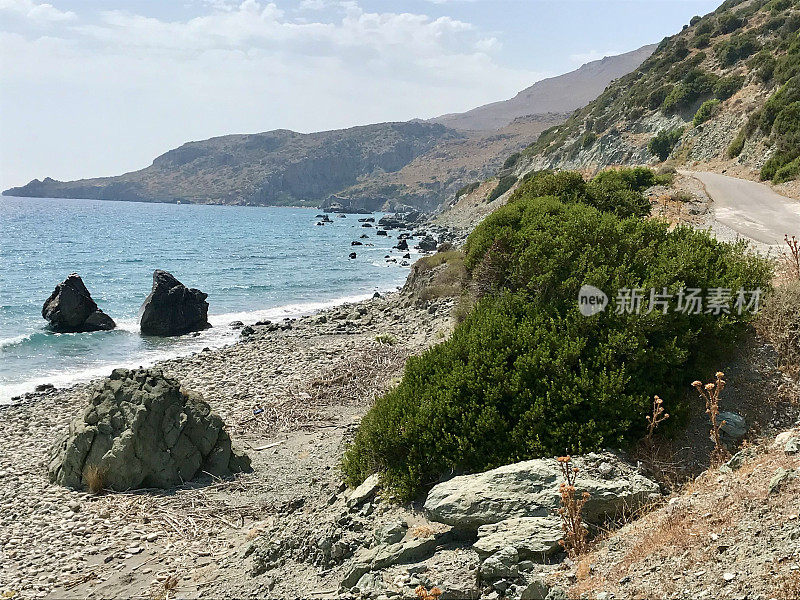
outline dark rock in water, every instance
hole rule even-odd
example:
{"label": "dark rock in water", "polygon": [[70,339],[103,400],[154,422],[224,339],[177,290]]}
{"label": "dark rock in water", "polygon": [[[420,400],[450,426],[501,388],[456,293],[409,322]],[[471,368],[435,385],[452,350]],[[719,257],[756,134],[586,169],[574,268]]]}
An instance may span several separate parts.
{"label": "dark rock in water", "polygon": [[346,218],[346,216],[347,215],[339,213],[341,214],[337,214],[337,217],[340,218]]}
{"label": "dark rock in water", "polygon": [[254,334],[255,332],[254,328],[251,326],[246,326],[242,328],[240,335],[244,337],[246,337]]}
{"label": "dark rock in water", "polygon": [[377,299],[382,297],[380,293],[376,291],[373,296],[373,298]]}
{"label": "dark rock in water", "polygon": [[50,391],[55,389],[55,385],[48,383],[43,383],[45,384],[40,384],[35,386],[34,391],[39,393],[47,391]]}
{"label": "dark rock in water", "polygon": [[409,248],[406,239],[401,239],[395,247],[396,248],[401,251],[407,251]]}
{"label": "dark rock in water", "polygon": [[362,239],[367,239],[370,237],[367,234],[363,234],[359,237]]}
{"label": "dark rock in water", "polygon": [[109,378],[95,385],[90,402],[81,415],[71,422],[67,433],[51,450],[49,465],[50,482],[78,489],[87,485],[87,470],[91,467],[102,481],[102,488],[120,491],[145,487],[168,488],[182,484],[204,473],[219,477],[227,477],[234,473],[251,470],[249,457],[235,449],[221,419],[199,395],[183,390],[179,382],[166,376],[158,369],[115,369]]}
{"label": "dark rock in water", "polygon": [[114,321],[97,307],[81,278],[78,274],[72,273],[62,283],[58,284],[42,308],[42,315],[49,323],[51,329],[58,332],[87,332],[114,329],[116,325]]}
{"label": "dark rock in water", "polygon": [[256,326],[268,326],[272,325],[272,321],[270,320],[260,320],[255,323]]}
{"label": "dark rock in water", "polygon": [[355,259],[357,256],[355,252],[351,252],[349,255],[350,260],[351,259]]}
{"label": "dark rock in water", "polygon": [[168,336],[179,335],[212,327],[207,320],[208,306],[206,301],[207,295],[196,288],[189,289],[168,272],[161,270],[156,270],[153,275],[153,285],[152,290],[140,309],[140,324],[141,332],[146,335]]}
{"label": "dark rock in water", "polygon": [[407,253],[402,256],[403,259],[410,259],[410,253]]}
{"label": "dark rock in water", "polygon": [[435,239],[429,236],[425,236],[418,244],[419,249],[425,251],[435,251],[438,245]]}
{"label": "dark rock in water", "polygon": [[351,246],[359,246],[363,245],[362,242],[356,241],[352,241],[351,244]]}
{"label": "dark rock in water", "polygon": [[241,321],[237,321],[230,322],[229,326],[233,329],[240,329],[244,327],[244,323]]}
{"label": "dark rock in water", "polygon": [[378,236],[388,236],[388,232],[384,230],[378,230],[377,233]]}
{"label": "dark rock in water", "polygon": [[361,226],[365,228],[370,228],[374,226],[370,223],[366,222],[364,224],[363,222]]}

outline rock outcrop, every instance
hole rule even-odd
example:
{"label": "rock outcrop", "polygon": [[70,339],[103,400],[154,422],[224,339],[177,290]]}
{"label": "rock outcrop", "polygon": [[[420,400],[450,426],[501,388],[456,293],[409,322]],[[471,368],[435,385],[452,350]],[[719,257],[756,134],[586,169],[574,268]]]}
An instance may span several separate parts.
{"label": "rock outcrop", "polygon": [[49,323],[50,328],[57,332],[85,332],[114,329],[116,325],[114,321],[99,308],[92,298],[81,278],[77,273],[72,273],[63,282],[58,284],[42,308],[42,315]]}
{"label": "rock outcrop", "polygon": [[102,479],[102,488],[120,491],[139,488],[170,488],[206,473],[220,478],[251,469],[249,458],[235,449],[221,419],[200,396],[184,391],[176,380],[166,377],[157,369],[126,370],[116,368],[109,377],[94,387],[90,403],[81,414],[71,422],[68,433],[52,448],[49,465],[50,482],[74,488],[81,488],[88,484],[87,469],[92,468],[95,478]]}
{"label": "rock outcrop", "polygon": [[146,335],[166,336],[179,335],[194,331],[202,330],[210,327],[207,316],[208,311],[207,294],[193,288],[189,289],[168,272],[161,270],[156,270],[153,275],[153,285],[152,290],[140,309],[140,324],[141,332]]}
{"label": "rock outcrop", "polygon": [[[559,483],[563,480],[556,459],[535,459],[501,467],[478,474],[459,476],[433,487],[426,500],[424,507],[428,518],[464,530],[478,530],[482,526],[520,517],[551,517],[560,505]],[[584,522],[596,523],[625,511],[633,511],[647,502],[658,497],[660,493],[658,485],[640,474],[634,468],[610,453],[593,453],[574,459],[573,463],[579,470],[576,484],[579,493],[588,492],[590,497],[583,509]]]}

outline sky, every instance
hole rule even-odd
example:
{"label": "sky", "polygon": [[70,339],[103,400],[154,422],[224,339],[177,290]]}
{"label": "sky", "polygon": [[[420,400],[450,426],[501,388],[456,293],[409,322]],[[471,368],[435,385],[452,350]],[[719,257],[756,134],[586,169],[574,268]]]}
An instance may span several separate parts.
{"label": "sky", "polygon": [[188,141],[232,133],[252,133],[281,128],[310,132],[384,121],[398,121],[463,111],[489,102],[506,99],[540,79],[571,71],[588,61],[632,50],[677,32],[693,15],[710,13],[722,0],[272,0],[0,0],[0,187],[5,188],[48,176],[62,180],[119,174],[148,166],[157,155]]}

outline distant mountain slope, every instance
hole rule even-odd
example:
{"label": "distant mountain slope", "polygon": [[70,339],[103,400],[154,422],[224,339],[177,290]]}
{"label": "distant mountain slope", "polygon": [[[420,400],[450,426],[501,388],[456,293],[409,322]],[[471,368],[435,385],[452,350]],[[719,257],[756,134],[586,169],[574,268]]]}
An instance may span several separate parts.
{"label": "distant mountain slope", "polygon": [[150,167],[119,176],[63,182],[47,178],[43,181],[35,180],[24,186],[7,190],[4,194],[22,196],[88,198],[161,202],[181,201],[203,203],[273,205],[305,203],[319,205],[332,194],[358,182],[360,178],[379,173],[396,171],[441,142],[464,136],[441,125],[418,122],[376,124],[311,134],[299,134],[285,129],[257,134],[223,136],[185,144],[156,158]]}
{"label": "distant mountain slope", "polygon": [[796,0],[728,0],[706,17],[694,17],[682,32],[664,39],[650,58],[633,72],[617,80],[595,100],[576,112],[563,124],[545,132],[527,149],[512,169],[518,177],[536,169],[555,168],[597,169],[609,165],[655,163],[668,159],[675,163],[700,163],[719,170],[731,168],[780,183],[800,175],[800,3]]}
{"label": "distant mountain slope", "polygon": [[527,147],[545,130],[563,122],[575,106],[595,90],[601,90],[617,75],[633,68],[650,50],[646,47],[632,53],[596,61],[562,77],[538,83],[519,94],[501,109],[476,108],[480,115],[496,114],[497,129],[478,131],[457,130],[439,123],[416,120],[402,123],[384,123],[309,134],[280,130],[254,134],[230,135],[185,144],[156,158],[149,167],[118,176],[63,182],[47,178],[6,190],[4,194],[18,196],[171,202],[264,205],[298,205],[329,206],[335,202],[345,208],[373,210],[405,205],[431,211],[452,198],[463,185],[484,179],[502,167],[506,157]]}
{"label": "distant mountain slope", "polygon": [[620,55],[607,57],[584,64],[576,70],[559,76],[542,80],[523,90],[511,99],[492,103],[461,113],[448,114],[429,120],[459,130],[495,130],[504,127],[519,117],[535,114],[571,112],[582,107],[601,94],[612,81],[629,73],[641,65],[652,53],[658,45],[652,44]]}

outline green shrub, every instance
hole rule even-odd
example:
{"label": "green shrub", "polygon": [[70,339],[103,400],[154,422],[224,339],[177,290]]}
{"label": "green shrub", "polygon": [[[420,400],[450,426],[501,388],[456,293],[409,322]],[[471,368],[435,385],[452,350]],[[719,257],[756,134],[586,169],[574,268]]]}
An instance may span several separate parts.
{"label": "green shrub", "polygon": [[502,169],[510,169],[514,167],[521,156],[521,153],[517,152],[512,154],[505,160]]}
{"label": "green shrub", "polygon": [[585,149],[591,147],[597,139],[597,135],[591,131],[587,131],[581,136],[580,141],[580,146]]}
{"label": "green shrub", "polygon": [[[377,401],[362,422],[342,461],[347,480],[352,486],[378,470],[385,485],[401,499],[413,498],[445,474],[479,471],[516,461],[547,455],[584,452],[623,445],[640,437],[655,389],[677,399],[711,347],[731,339],[750,316],[677,313],[627,314],[609,310],[587,319],[579,314],[576,300],[579,288],[587,282],[609,292],[623,287],[658,288],[700,287],[753,288],[767,285],[771,273],[765,262],[747,255],[743,245],[721,244],[705,233],[682,227],[670,231],[666,222],[618,217],[579,203],[566,205],[553,198],[522,198],[495,211],[468,237],[466,262],[475,273],[496,250],[505,276],[494,292],[482,298],[449,339],[420,356],[409,358],[401,385]],[[676,404],[670,411],[678,421],[684,409]]]}
{"label": "green shrub", "polygon": [[701,21],[702,17],[696,15],[692,17],[689,23],[690,26],[694,26],[695,25]]}
{"label": "green shrub", "polygon": [[723,67],[728,67],[760,50],[760,45],[756,39],[750,35],[735,35],[728,40],[720,42],[714,47],[715,53],[718,59]]}
{"label": "green shrub", "polygon": [[718,99],[712,99],[703,103],[698,110],[693,119],[693,126],[696,127],[709,119],[717,112],[720,102]]}
{"label": "green shrub", "polygon": [[776,170],[772,179],[774,183],[782,183],[796,179],[800,176],[800,158],[795,158],[795,159],[784,164]]}
{"label": "green shrub", "polygon": [[724,101],[732,96],[741,89],[744,83],[744,76],[727,76],[719,79],[713,87],[713,92],[716,98]]}
{"label": "green shrub", "polygon": [[746,139],[747,139],[746,126],[739,131],[739,132],[730,145],[727,150],[727,154],[728,158],[735,158],[739,156],[743,150]]}
{"label": "green shrub", "polygon": [[777,61],[769,50],[762,50],[754,55],[747,63],[748,68],[755,73],[758,78],[763,82],[769,82],[773,77]]}
{"label": "green shrub", "polygon": [[456,192],[455,196],[455,200],[457,200],[462,196],[470,193],[476,190],[480,186],[480,182],[474,182],[467,184],[462,187]]}
{"label": "green shrub", "polygon": [[698,49],[707,48],[710,44],[711,36],[708,32],[703,34],[698,34],[694,36],[693,41],[693,46]]}
{"label": "green shrub", "polygon": [[742,27],[744,23],[736,14],[728,13],[719,16],[717,20],[717,32],[720,34],[728,34]]}
{"label": "green shrub", "polygon": [[693,68],[686,74],[681,83],[675,86],[665,99],[662,108],[666,115],[684,110],[688,108],[699,99],[712,93],[714,86],[719,82],[719,77],[711,73],[706,72],[698,68]]}
{"label": "green shrub", "polygon": [[507,175],[500,178],[497,185],[495,187],[489,194],[487,198],[487,202],[491,202],[496,199],[511,188],[517,182],[517,177],[513,175]]}
{"label": "green shrub", "polygon": [[680,139],[684,131],[683,127],[671,130],[662,130],[648,142],[648,151],[662,161],[666,160]]}

